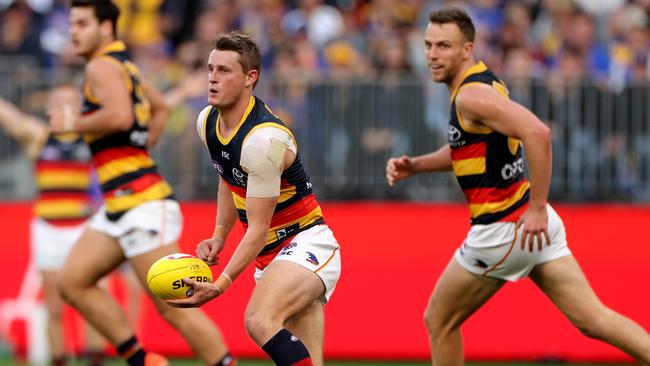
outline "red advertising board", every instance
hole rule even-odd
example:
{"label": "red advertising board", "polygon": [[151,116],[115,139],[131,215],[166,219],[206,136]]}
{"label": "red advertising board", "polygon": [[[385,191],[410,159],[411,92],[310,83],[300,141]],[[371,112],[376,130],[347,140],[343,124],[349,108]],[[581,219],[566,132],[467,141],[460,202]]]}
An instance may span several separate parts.
{"label": "red advertising board", "polygon": [[[469,227],[467,207],[459,204],[377,203],[342,203],[323,204],[326,218],[341,245],[342,276],[332,299],[326,307],[325,355],[329,358],[363,359],[428,359],[429,350],[422,314],[436,281]],[[619,205],[556,205],[556,209],[563,218],[567,229],[569,245],[598,295],[605,304],[637,321],[646,329],[650,328],[650,285],[648,281],[650,246],[644,227],[650,224],[650,207]],[[583,337],[528,279],[506,286],[463,327],[467,358],[474,360],[525,360],[558,359],[574,361],[630,361],[623,353],[598,341]],[[3,285],[0,289],[0,311],[17,299],[28,263],[30,207],[28,203],[0,203],[0,222],[4,241],[0,248],[0,263]],[[204,310],[218,323],[233,353],[239,356],[264,356],[246,334],[243,316],[247,300],[254,285],[251,268],[235,282],[225,295],[204,306]],[[173,329],[162,321],[149,301],[145,299],[138,333],[148,349],[171,355],[189,356],[189,348]],[[214,203],[182,203],[186,226],[180,243],[183,251],[193,253],[194,245],[213,231],[215,208]],[[18,350],[25,350],[25,320],[14,319],[9,334]],[[228,258],[242,233],[240,225],[228,241],[224,259]],[[11,321],[6,313],[0,315],[0,321]],[[77,342],[72,336],[68,343]]]}

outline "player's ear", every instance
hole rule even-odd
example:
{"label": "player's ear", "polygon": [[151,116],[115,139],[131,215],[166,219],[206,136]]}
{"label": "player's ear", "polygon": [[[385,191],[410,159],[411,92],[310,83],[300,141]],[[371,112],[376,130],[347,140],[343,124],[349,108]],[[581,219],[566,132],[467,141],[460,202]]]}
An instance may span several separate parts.
{"label": "player's ear", "polygon": [[246,75],[246,84],[247,86],[255,84],[259,77],[259,73],[258,70],[256,70],[252,69],[254,70],[249,70]]}
{"label": "player's ear", "polygon": [[474,46],[474,43],[470,42],[465,42],[463,49],[463,57],[464,59],[468,59],[471,58]]}
{"label": "player's ear", "polygon": [[104,21],[100,23],[100,35],[103,37],[112,37],[113,35],[113,24],[108,20],[104,20]]}

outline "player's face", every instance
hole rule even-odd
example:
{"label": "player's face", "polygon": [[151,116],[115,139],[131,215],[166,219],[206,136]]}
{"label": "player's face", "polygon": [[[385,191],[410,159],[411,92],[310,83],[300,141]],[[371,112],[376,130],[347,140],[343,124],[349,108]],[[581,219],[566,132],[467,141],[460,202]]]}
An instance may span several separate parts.
{"label": "player's face", "polygon": [[428,66],[431,72],[432,78],[435,82],[447,83],[451,83],[456,75],[460,70],[462,62],[471,56],[472,44],[466,41],[465,38],[456,24],[452,23],[448,23],[438,24],[430,23],[426,29],[424,38],[425,44],[425,52]]}
{"label": "player's face", "polygon": [[76,54],[87,58],[93,54],[98,48],[100,45],[100,25],[97,18],[95,17],[93,8],[87,7],[72,7],[70,14],[70,31],[73,50]]}
{"label": "player's face", "polygon": [[208,103],[220,109],[234,105],[238,102],[240,98],[248,98],[249,94],[245,92],[250,84],[250,78],[244,71],[242,66],[239,62],[240,55],[235,51],[212,50],[208,60]]}

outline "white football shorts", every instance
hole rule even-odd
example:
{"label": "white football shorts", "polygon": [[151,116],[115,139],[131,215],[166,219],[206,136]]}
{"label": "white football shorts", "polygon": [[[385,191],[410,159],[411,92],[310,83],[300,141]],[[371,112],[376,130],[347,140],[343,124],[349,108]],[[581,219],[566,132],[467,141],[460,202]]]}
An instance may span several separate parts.
{"label": "white football shorts", "polygon": [[[323,303],[327,303],[331,297],[340,276],[341,270],[340,247],[328,225],[317,225],[297,234],[275,257],[269,264],[276,261],[284,260],[293,262],[317,274],[321,279],[325,286],[325,294],[318,300]],[[256,283],[263,275],[264,271],[256,268],[255,275]]]}
{"label": "white football shorts", "polygon": [[36,217],[32,219],[30,227],[30,233],[32,257],[37,269],[42,270],[58,270],[62,268],[66,258],[77,241],[87,226],[87,222],[72,226],[62,226],[54,225],[40,218]]}
{"label": "white football shorts", "polygon": [[90,228],[115,238],[119,243],[126,257],[131,258],[145,253],[166,245],[175,244],[179,238],[182,230],[182,214],[178,202],[171,200],[154,200],[142,204],[131,209],[116,221],[111,221],[106,217],[105,206],[101,207],[99,211],[94,215],[90,224]]}
{"label": "white football shorts", "polygon": [[510,222],[500,222],[484,225],[473,225],[470,230],[463,244],[455,251],[455,259],[463,268],[477,275],[492,277],[510,281],[516,281],[527,276],[535,266],[572,254],[567,245],[565,228],[561,219],[551,206],[547,204],[548,220],[548,233],[552,244],[548,247],[544,241],[542,252],[538,250],[536,244],[532,253],[528,250],[528,243],[525,248],[521,250],[521,241],[523,229],[523,225],[516,229],[516,223]]}

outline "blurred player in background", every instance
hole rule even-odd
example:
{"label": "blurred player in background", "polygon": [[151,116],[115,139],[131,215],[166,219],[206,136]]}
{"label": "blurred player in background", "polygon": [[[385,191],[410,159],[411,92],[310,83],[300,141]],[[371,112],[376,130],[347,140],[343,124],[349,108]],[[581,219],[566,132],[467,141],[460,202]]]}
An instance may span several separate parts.
{"label": "blurred player in background", "polygon": [[[36,186],[38,191],[38,198],[34,205],[34,217],[31,223],[30,230],[32,260],[41,274],[44,298],[48,316],[47,327],[47,336],[52,366],[62,366],[66,364],[66,353],[63,320],[63,302],[56,288],[56,282],[65,259],[86,226],[86,220],[93,214],[93,205],[91,193],[91,175],[90,152],[82,137],[76,133],[51,134],[45,122],[24,113],[12,104],[0,98],[0,125],[9,136],[20,142],[30,160],[34,161]],[[80,94],[74,86],[58,86],[51,92],[47,105],[48,112],[61,105],[67,105],[74,111],[79,111]],[[91,327],[86,327],[85,346],[90,365],[99,365],[103,363],[105,339]]]}
{"label": "blurred player in background", "polygon": [[[116,25],[119,15],[119,9],[109,0],[73,0],[70,16],[72,44],[75,52],[87,60],[84,74],[82,116],[72,113],[64,105],[52,113],[51,126],[54,131],[82,133],[92,152],[92,160],[98,176],[104,199],[104,204],[72,250],[63,268],[59,284],[64,299],[72,305],[112,343],[130,366],[167,365],[167,360],[159,355],[146,352],[139,343],[124,313],[106,292],[97,287],[97,280],[128,259],[142,284],[146,286],[146,273],[152,263],[163,256],[180,251],[176,242],[180,235],[182,222],[180,207],[173,197],[172,188],[158,172],[155,162],[149,156],[148,149],[159,137],[170,112],[162,96],[140,77],[138,68],[128,59],[125,44],[116,38]],[[199,309],[185,310],[172,308],[159,299],[152,296],[159,312],[185,339],[193,351],[208,365],[229,365],[237,363],[227,350],[218,328]]]}
{"label": "blurred player in background", "polygon": [[[508,281],[516,281],[529,275],[534,282],[581,332],[590,337],[602,340],[622,350],[637,360],[650,365],[650,337],[641,326],[604,306],[593,291],[567,245],[563,222],[547,201],[551,175],[552,160],[550,131],[538,118],[525,108],[509,99],[506,87],[482,62],[474,62],[473,53],[475,29],[471,20],[463,10],[454,7],[432,12],[424,37],[427,61],[434,81],[447,84],[451,94],[451,117],[448,130],[448,144],[433,153],[412,158],[407,156],[389,159],[387,163],[387,179],[390,186],[417,173],[453,170],[470,206],[472,226],[465,240],[439,279],[425,313],[425,321],[429,332],[433,365],[460,365],[464,364],[461,325]],[[524,175],[525,163],[522,157],[522,142],[525,147],[530,168],[530,183]]]}
{"label": "blurred player in background", "polygon": [[199,135],[208,149],[214,166],[220,176],[218,192],[216,224],[212,237],[198,244],[197,255],[211,265],[217,264],[217,257],[238,216],[246,231],[229,262],[213,284],[185,280],[194,290],[194,295],[187,299],[167,301],[172,305],[182,307],[199,306],[224,293],[248,265],[255,261],[257,284],[248,304],[245,317],[247,331],[254,341],[279,365],[323,365],[324,305],[331,296],[340,275],[340,261],[339,246],[326,223],[298,154],[296,140],[284,124],[262,101],[252,94],[259,79],[261,68],[260,50],[252,38],[239,32],[217,35],[208,60],[209,104],[200,114],[197,123]]}

